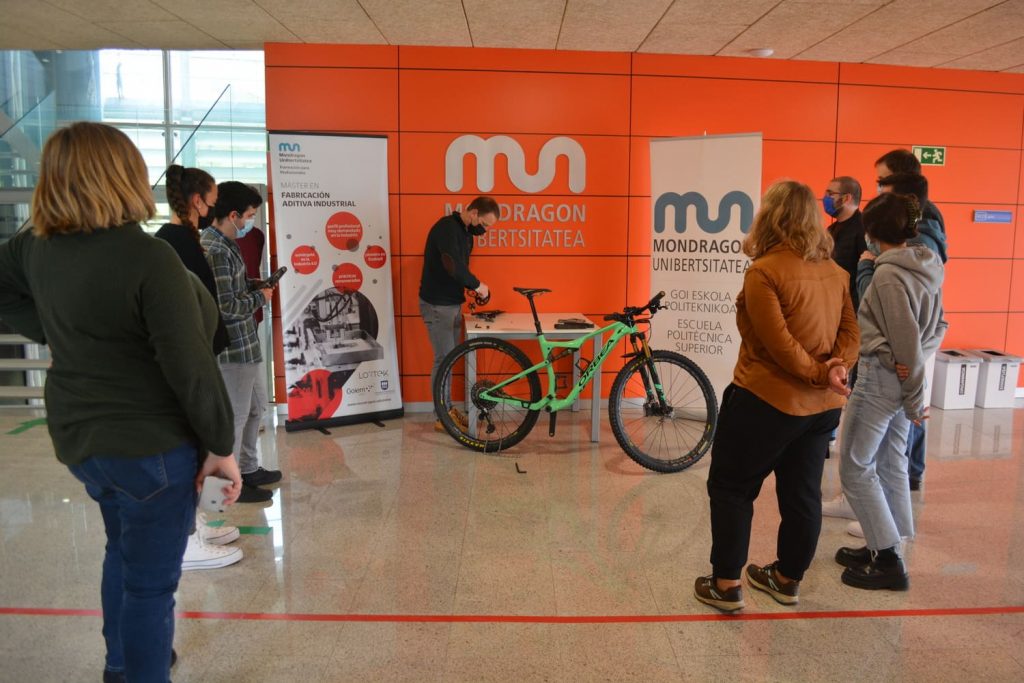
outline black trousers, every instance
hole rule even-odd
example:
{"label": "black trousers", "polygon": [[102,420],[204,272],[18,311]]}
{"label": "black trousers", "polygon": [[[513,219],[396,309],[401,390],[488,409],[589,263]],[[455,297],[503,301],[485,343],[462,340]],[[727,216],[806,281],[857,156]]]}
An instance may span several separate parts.
{"label": "black trousers", "polygon": [[839,423],[840,409],[835,409],[808,416],[793,416],[779,411],[744,388],[731,384],[724,390],[707,485],[710,500],[712,535],[711,561],[715,578],[738,579],[747,562],[754,502],[766,477],[774,471],[780,517],[777,544],[778,569],[785,577],[800,580],[813,559],[821,527],[821,480],[829,436]]}

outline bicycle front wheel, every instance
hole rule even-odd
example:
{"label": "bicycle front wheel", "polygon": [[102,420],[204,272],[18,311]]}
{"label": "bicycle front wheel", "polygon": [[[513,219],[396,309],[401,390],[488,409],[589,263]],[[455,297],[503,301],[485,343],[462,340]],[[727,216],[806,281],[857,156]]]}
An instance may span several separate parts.
{"label": "bicycle front wheel", "polygon": [[635,357],[618,373],[612,387],[609,408],[612,430],[620,446],[632,459],[645,468],[664,473],[683,470],[698,461],[710,448],[714,436],[718,406],[713,388],[703,371],[689,359],[675,352],[654,350],[650,359],[640,356]]}
{"label": "bicycle front wheel", "polygon": [[[541,400],[540,380],[534,371],[494,391],[497,396],[509,402],[488,400],[481,396],[482,392],[533,366],[528,357],[520,349],[501,339],[481,337],[463,342],[445,357],[438,371],[433,388],[435,410],[446,431],[462,445],[483,452],[494,452],[507,449],[518,443],[531,431],[539,416],[538,411],[527,409],[526,405]],[[461,411],[462,400],[455,402],[454,397],[462,397],[468,410],[465,414]]]}

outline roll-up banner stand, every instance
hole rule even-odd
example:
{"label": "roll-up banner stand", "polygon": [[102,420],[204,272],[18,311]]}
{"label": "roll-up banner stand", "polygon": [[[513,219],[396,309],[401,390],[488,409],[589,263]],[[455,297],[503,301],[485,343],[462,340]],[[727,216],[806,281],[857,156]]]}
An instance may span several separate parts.
{"label": "roll-up banner stand", "polygon": [[751,262],[740,249],[759,203],[762,169],[762,137],[760,133],[651,140],[652,233],[651,292],[666,291],[665,303],[669,308],[654,319],[651,347],[674,350],[694,360],[708,376],[720,398],[725,387],[731,382],[740,344],[736,323],[736,297],[742,289],[743,277]]}
{"label": "roll-up banner stand", "polygon": [[389,243],[389,205],[386,137],[334,135],[273,131],[269,136],[276,243],[279,263],[290,269],[279,282],[288,414],[286,431],[325,427],[400,417],[404,414],[399,377]]}

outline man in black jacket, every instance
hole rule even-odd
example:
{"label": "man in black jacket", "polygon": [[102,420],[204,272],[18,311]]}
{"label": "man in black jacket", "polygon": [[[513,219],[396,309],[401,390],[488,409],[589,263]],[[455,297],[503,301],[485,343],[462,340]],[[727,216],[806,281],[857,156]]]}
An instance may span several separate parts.
{"label": "man in black jacket", "polygon": [[837,220],[827,229],[834,241],[833,260],[850,274],[850,291],[855,311],[859,304],[856,286],[857,265],[861,255],[866,249],[865,233],[859,209],[861,198],[861,186],[855,178],[848,176],[832,178],[822,199],[825,212]]}
{"label": "man in black jacket", "polygon": [[[455,211],[437,221],[431,229],[426,240],[423,268],[419,293],[421,315],[426,325],[434,356],[431,374],[431,388],[442,360],[459,342],[463,322],[461,308],[465,298],[464,289],[474,290],[482,298],[489,297],[489,289],[469,269],[469,261],[474,245],[474,237],[485,234],[486,230],[497,222],[500,211],[497,203],[493,198],[482,196],[473,200],[463,212]],[[467,425],[466,418],[459,413],[454,419]],[[444,431],[439,420],[434,429]]]}

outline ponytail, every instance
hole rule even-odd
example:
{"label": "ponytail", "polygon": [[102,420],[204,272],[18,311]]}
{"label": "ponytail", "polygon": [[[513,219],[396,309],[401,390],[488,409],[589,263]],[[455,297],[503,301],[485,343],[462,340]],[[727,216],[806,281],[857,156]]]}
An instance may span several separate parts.
{"label": "ponytail", "polygon": [[181,220],[182,224],[189,228],[197,240],[199,239],[198,227],[192,223],[190,216],[191,210],[190,199],[195,194],[203,195],[213,189],[215,182],[211,175],[200,169],[194,168],[185,168],[179,165],[171,165],[166,171],[166,193],[168,202],[173,213]]}

